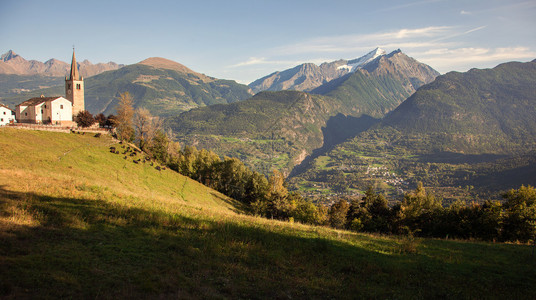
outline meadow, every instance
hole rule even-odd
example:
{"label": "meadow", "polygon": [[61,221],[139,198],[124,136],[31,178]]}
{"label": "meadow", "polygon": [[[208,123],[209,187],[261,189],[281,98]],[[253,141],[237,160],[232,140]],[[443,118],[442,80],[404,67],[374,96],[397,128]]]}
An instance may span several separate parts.
{"label": "meadow", "polygon": [[0,128],[0,298],[207,298],[212,299],[241,298],[264,299],[269,298],[336,299],[374,298],[402,299],[431,298],[462,299],[536,299],[536,255],[530,245],[414,238],[410,236],[380,236],[265,219],[245,214],[238,202],[168,169],[159,171],[148,163],[134,163],[132,157],[109,152],[111,146],[121,150],[125,147],[107,136],[96,137],[91,134],[70,134]]}

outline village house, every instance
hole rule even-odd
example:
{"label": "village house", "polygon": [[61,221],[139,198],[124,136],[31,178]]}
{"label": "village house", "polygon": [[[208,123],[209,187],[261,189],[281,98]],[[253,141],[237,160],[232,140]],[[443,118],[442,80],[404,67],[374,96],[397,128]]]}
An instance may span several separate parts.
{"label": "village house", "polygon": [[16,106],[16,118],[19,123],[49,124],[56,125],[71,126],[73,123],[73,116],[72,103],[64,97],[46,97],[42,96],[40,97],[30,99]]}
{"label": "village house", "polygon": [[46,124],[69,126],[73,125],[73,119],[79,112],[85,110],[84,93],[84,84],[83,77],[80,76],[77,63],[76,62],[74,48],[73,53],[70,74],[65,79],[65,97],[60,96],[48,97],[43,96],[27,100],[16,106],[15,116],[18,123]]}
{"label": "village house", "polygon": [[2,104],[0,104],[0,126],[6,125],[14,122],[15,120],[15,111],[12,110],[8,107]]}

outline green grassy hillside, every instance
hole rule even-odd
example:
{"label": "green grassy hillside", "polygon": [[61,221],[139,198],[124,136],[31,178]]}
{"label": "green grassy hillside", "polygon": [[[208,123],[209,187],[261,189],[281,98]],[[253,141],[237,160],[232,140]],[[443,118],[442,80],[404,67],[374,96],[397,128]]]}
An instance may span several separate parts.
{"label": "green grassy hillside", "polygon": [[462,298],[531,299],[536,298],[536,259],[531,255],[531,246],[371,236],[324,228],[279,222],[238,214],[240,210],[232,200],[168,170],[159,171],[147,164],[136,164],[122,155],[109,153],[109,146],[122,147],[109,138],[86,135],[55,133],[0,128],[0,266],[0,298],[222,298],[305,298],[312,299],[339,298],[395,298],[400,299],[433,298],[458,299]]}

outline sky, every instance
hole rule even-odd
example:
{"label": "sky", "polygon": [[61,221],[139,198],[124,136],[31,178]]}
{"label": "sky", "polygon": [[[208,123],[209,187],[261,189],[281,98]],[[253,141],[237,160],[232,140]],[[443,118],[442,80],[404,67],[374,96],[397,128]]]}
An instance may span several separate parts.
{"label": "sky", "polygon": [[389,52],[397,49],[443,73],[454,71],[464,72],[472,68],[490,68],[507,61],[530,61],[536,59],[536,0],[507,1],[503,0],[418,0],[414,1],[286,0],[197,0],[181,1],[93,0],[89,1],[33,0],[0,0],[0,53],[11,50],[28,60],[44,61],[53,58],[70,63],[73,44],[79,61],[87,59],[93,63],[113,61],[122,64],[133,64],[150,57],[163,57],[180,63],[195,71],[217,78],[230,79],[246,84],[276,71],[281,71],[306,62],[319,63],[343,59],[355,59],[379,47]]}

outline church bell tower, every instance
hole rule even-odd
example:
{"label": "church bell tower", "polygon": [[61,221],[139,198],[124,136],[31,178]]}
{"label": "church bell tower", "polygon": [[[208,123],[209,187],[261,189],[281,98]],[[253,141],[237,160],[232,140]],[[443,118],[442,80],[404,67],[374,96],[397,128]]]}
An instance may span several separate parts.
{"label": "church bell tower", "polygon": [[65,91],[66,99],[70,100],[73,104],[72,112],[75,117],[80,111],[85,110],[84,93],[84,84],[83,77],[80,76],[77,64],[76,62],[74,49],[73,47],[73,52],[71,66],[70,74],[65,79]]}

